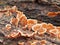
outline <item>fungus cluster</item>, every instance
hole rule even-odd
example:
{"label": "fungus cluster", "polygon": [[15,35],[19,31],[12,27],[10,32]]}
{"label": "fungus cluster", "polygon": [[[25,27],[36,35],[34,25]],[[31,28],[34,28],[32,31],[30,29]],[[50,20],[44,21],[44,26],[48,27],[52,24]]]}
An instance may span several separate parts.
{"label": "fungus cluster", "polygon": [[[10,20],[10,24],[7,24],[5,27],[6,30],[11,30],[12,26],[13,25],[19,28],[20,28],[19,25],[21,26],[21,29],[16,31],[18,31],[19,32],[14,31],[10,33],[7,37],[10,38],[15,38],[19,36],[31,37],[35,35],[36,34],[40,35],[44,35],[46,33],[50,34],[50,36],[56,37],[60,39],[60,27],[57,27],[50,23],[46,24],[48,23],[37,23],[39,22],[35,19],[27,19],[27,18],[24,13],[18,10],[16,6],[11,7],[13,8],[8,7],[3,10],[0,11],[1,13],[4,12],[4,14],[9,15],[7,16],[11,16],[13,13],[16,13],[16,17],[12,17]],[[53,16],[58,15],[56,14],[60,12],[55,13],[57,12],[50,12],[47,14],[51,16],[52,14]],[[45,44],[45,41],[40,42],[43,43]],[[34,42],[33,45],[36,43],[38,42]],[[7,10],[7,8],[8,8],[8,9]],[[1,15],[1,17],[2,17],[2,16]]]}
{"label": "fungus cluster", "polygon": [[60,11],[56,12],[49,12],[48,11],[47,16],[52,17],[54,17],[58,15],[59,13],[60,15]]}

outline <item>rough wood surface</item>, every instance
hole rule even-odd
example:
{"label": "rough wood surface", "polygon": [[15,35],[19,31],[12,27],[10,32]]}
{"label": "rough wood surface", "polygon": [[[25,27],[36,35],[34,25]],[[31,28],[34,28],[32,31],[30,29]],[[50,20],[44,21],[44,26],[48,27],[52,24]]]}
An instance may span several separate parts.
{"label": "rough wood surface", "polygon": [[[15,3],[12,2],[10,3],[6,4],[11,6],[16,5],[20,11],[23,11],[24,13],[28,18],[37,19],[40,21],[48,23],[51,23],[55,25],[60,26],[60,15],[53,18],[46,16],[47,13],[51,11],[55,12],[56,10],[56,12],[59,11],[60,11],[60,10],[53,6],[49,5],[48,6],[46,5],[42,6],[44,5],[40,5],[35,3],[23,3],[19,2],[17,3],[13,2]],[[26,44],[27,41],[31,41],[32,42],[34,40],[40,40],[41,42],[42,39],[42,37],[38,36],[38,35],[34,37],[33,36],[33,40],[32,38],[24,37],[20,37],[16,39],[7,39],[5,36],[4,38],[5,34],[10,34],[6,32],[8,31],[4,32],[6,33],[2,32],[5,30],[1,30],[1,28],[5,28],[4,27],[8,22],[9,24],[10,17],[7,18],[3,16],[2,20],[1,18],[0,20],[0,45],[18,45],[18,42],[25,42]],[[47,36],[45,37],[43,37],[43,39],[47,41],[47,44],[45,45],[60,45],[60,41],[58,39],[57,43],[56,40],[54,40],[51,38]],[[4,8],[4,5],[0,5],[3,6]],[[16,29],[15,26],[14,29]],[[19,4],[19,5],[18,6],[18,4]],[[1,8],[2,8],[2,7],[1,6]]]}

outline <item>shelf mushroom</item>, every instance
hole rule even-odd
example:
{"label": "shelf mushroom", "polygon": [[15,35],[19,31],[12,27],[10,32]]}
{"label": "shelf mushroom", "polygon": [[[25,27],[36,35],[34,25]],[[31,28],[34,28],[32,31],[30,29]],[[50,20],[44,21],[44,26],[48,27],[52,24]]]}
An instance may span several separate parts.
{"label": "shelf mushroom", "polygon": [[36,31],[40,30],[41,26],[41,24],[36,24],[32,26],[32,30],[35,31]]}
{"label": "shelf mushroom", "polygon": [[27,26],[28,30],[31,30],[33,25],[37,24],[37,20],[33,19],[28,19],[27,22]]}
{"label": "shelf mushroom", "polygon": [[49,32],[51,37],[57,37],[58,33],[58,29],[51,29]]}

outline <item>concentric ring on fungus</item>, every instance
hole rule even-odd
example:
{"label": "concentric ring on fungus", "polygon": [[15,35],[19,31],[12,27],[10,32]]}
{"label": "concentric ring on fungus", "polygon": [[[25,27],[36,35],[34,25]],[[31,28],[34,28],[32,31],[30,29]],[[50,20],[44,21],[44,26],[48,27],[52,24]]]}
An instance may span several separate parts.
{"label": "concentric ring on fungus", "polygon": [[20,18],[20,24],[23,26],[27,25],[27,17],[23,14]]}
{"label": "concentric ring on fungus", "polygon": [[36,24],[32,26],[32,30],[35,31],[36,31],[40,30],[41,26],[41,24]]}
{"label": "concentric ring on fungus", "polygon": [[41,23],[42,27],[47,29],[49,27],[47,25],[49,24],[46,23]]}
{"label": "concentric ring on fungus", "polygon": [[37,20],[33,19],[28,19],[27,22],[27,24],[37,24]]}
{"label": "concentric ring on fungus", "polygon": [[10,38],[16,38],[21,36],[19,32],[15,30],[11,32],[9,32],[11,33],[5,36],[5,37]]}
{"label": "concentric ring on fungus", "polygon": [[55,29],[55,26],[53,24],[49,23],[48,22],[47,29],[47,30],[54,29]]}
{"label": "concentric ring on fungus", "polygon": [[23,14],[24,13],[20,11],[16,11],[17,13],[16,19],[17,18],[19,21],[20,19],[20,18]]}
{"label": "concentric ring on fungus", "polygon": [[40,28],[40,30],[38,30],[38,34],[40,35],[44,35],[42,34],[46,33],[47,29],[45,28]]}
{"label": "concentric ring on fungus", "polygon": [[22,35],[20,36],[28,37],[32,37],[38,32],[35,32],[27,30],[23,31],[25,30],[18,30],[18,32]]}
{"label": "concentric ring on fungus", "polygon": [[55,37],[57,37],[58,33],[58,29],[52,29],[49,31],[50,35],[50,36]]}
{"label": "concentric ring on fungus", "polygon": [[31,30],[33,25],[37,24],[37,20],[33,19],[27,19],[27,27],[30,31]]}

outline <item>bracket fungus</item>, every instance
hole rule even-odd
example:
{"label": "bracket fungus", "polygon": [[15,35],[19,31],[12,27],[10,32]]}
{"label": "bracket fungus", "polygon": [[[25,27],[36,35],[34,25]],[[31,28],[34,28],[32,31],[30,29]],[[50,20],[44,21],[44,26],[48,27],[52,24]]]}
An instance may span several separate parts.
{"label": "bracket fungus", "polygon": [[37,20],[33,19],[28,19],[27,22],[27,26],[29,30],[31,30],[33,25],[37,24]]}
{"label": "bracket fungus", "polygon": [[[49,23],[48,24],[43,22],[39,23],[38,20],[35,19],[28,19],[24,13],[18,10],[16,6],[12,7],[12,8],[8,7],[3,10],[1,10],[3,13],[0,12],[0,17],[3,17],[3,18],[0,18],[1,20],[0,21],[1,21],[0,27],[1,26],[1,29],[4,34],[6,38],[11,38],[12,39],[12,38],[15,39],[15,38],[18,38],[18,37],[21,38],[21,37],[24,37],[24,38],[31,38],[29,39],[30,42],[30,39],[32,40],[32,38],[34,38],[34,40],[36,40],[37,39],[38,41],[35,41],[31,43],[31,44],[28,42],[25,43],[24,41],[23,43],[19,43],[19,45],[46,45],[46,41],[45,40],[42,40],[43,38],[46,39],[46,37],[45,36],[48,36],[48,35],[45,34],[49,34],[49,37],[52,37],[53,36],[54,38],[57,38],[60,39],[60,27],[54,26],[53,24]],[[47,14],[48,16],[52,16],[53,17],[60,13],[60,12],[50,12]],[[5,17],[2,16],[3,14],[6,14],[6,15],[4,15]],[[16,15],[13,15],[13,13],[16,13]],[[14,18],[13,16],[15,16]],[[41,35],[43,35],[43,37]],[[12,13],[12,14],[9,13]],[[10,15],[12,15],[10,16]],[[5,19],[5,18],[7,18]],[[8,8],[8,9],[7,8]],[[7,15],[7,16],[6,16]],[[10,19],[10,20],[9,20]],[[3,27],[2,26],[3,26]],[[39,40],[38,39],[39,39]]]}
{"label": "bracket fungus", "polygon": [[20,24],[23,26],[27,25],[27,17],[24,15],[23,14],[20,18]]}
{"label": "bracket fungus", "polygon": [[51,37],[57,37],[58,33],[58,29],[51,29],[49,32]]}
{"label": "bracket fungus", "polygon": [[13,31],[12,31],[7,35],[5,37],[14,39],[15,38],[20,37],[21,36],[19,32],[15,30]]}
{"label": "bracket fungus", "polygon": [[58,15],[59,13],[60,15],[60,11],[56,12],[49,12],[48,11],[47,16],[52,17],[54,17]]}
{"label": "bracket fungus", "polygon": [[32,26],[32,30],[35,31],[36,31],[40,30],[41,26],[41,24],[36,24]]}
{"label": "bracket fungus", "polygon": [[18,32],[22,35],[20,36],[28,37],[32,37],[38,32],[35,32],[27,30],[18,30]]}
{"label": "bracket fungus", "polygon": [[18,22],[19,22],[17,18],[11,18],[11,19],[10,23],[16,26],[18,26]]}

